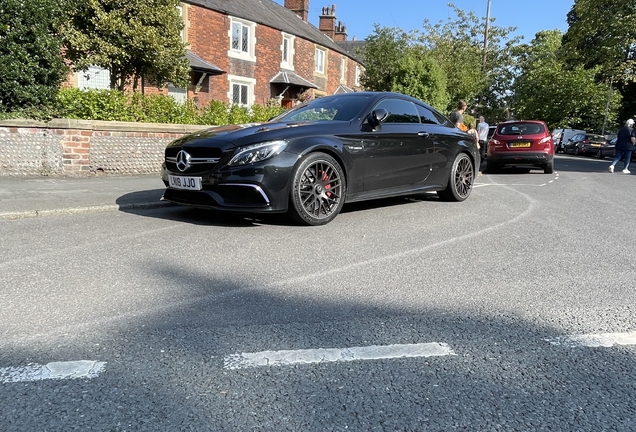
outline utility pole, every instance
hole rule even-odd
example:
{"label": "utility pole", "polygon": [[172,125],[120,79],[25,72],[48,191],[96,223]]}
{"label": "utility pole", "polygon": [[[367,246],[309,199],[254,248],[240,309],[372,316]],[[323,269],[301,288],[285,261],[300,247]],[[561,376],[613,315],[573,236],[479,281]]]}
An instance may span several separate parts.
{"label": "utility pole", "polygon": [[490,10],[491,0],[487,0],[487,10],[485,26],[484,39],[484,43],[482,59],[482,71],[485,71],[486,69],[487,50],[488,44],[489,18],[490,20]]}
{"label": "utility pole", "polygon": [[613,75],[610,79],[607,102],[605,112],[604,120],[602,130],[602,135],[605,136],[605,130],[606,128],[609,109],[610,102],[611,100],[612,89],[613,79]]}

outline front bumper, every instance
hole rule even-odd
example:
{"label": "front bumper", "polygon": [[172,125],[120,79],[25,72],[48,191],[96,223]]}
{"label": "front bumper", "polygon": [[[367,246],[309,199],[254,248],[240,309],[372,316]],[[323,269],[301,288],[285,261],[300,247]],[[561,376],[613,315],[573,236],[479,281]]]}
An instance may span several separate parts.
{"label": "front bumper", "polygon": [[[164,183],[167,187],[162,198],[175,203],[190,205],[197,207],[238,212],[259,213],[279,213],[288,211],[289,189],[294,166],[298,159],[298,155],[284,152],[271,159],[259,163],[246,166],[230,167],[226,166],[210,171],[192,173],[171,171],[163,163],[161,176]],[[200,177],[201,181],[201,190],[189,190],[177,189],[169,186],[168,175]]]}

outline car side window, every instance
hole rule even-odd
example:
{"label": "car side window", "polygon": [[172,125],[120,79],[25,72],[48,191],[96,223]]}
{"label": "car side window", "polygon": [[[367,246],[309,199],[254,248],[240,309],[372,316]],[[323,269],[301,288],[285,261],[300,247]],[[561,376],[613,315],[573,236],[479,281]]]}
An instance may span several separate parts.
{"label": "car side window", "polygon": [[377,105],[375,109],[382,108],[388,112],[388,115],[384,123],[418,123],[420,122],[417,110],[412,102],[400,99],[384,99]]}
{"label": "car side window", "polygon": [[416,105],[416,106],[421,123],[426,124],[445,124],[445,119],[440,120],[434,111],[432,111],[420,105]]}

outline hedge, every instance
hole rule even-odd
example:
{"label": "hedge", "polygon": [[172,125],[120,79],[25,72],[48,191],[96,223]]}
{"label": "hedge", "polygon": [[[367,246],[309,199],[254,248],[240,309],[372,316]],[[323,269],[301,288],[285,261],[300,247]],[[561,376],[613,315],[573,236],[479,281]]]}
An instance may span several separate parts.
{"label": "hedge", "polygon": [[138,93],[128,94],[115,90],[80,90],[76,88],[66,88],[60,90],[58,97],[61,113],[65,118],[95,120],[182,124],[220,125],[258,122],[262,122],[283,112],[284,108],[272,104],[264,105],[255,104],[249,109],[236,105],[232,105],[219,101],[212,101],[207,107],[198,108],[190,99],[184,103],[177,102],[173,97],[166,95],[146,95]]}

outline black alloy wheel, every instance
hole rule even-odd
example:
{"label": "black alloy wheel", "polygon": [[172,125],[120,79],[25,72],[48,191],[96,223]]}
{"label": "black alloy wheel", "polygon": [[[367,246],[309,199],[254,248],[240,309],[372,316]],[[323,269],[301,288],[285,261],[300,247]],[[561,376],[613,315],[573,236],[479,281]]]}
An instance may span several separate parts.
{"label": "black alloy wheel", "polygon": [[604,157],[602,153],[602,150],[599,148],[596,153],[596,158],[601,159],[605,158]]}
{"label": "black alloy wheel", "polygon": [[438,196],[445,201],[453,201],[458,202],[466,200],[471,193],[475,177],[475,170],[471,159],[464,153],[458,154],[453,163],[448,184],[445,189],[437,192]]}
{"label": "black alloy wheel", "polygon": [[332,157],[323,153],[312,153],[305,157],[294,171],[292,179],[293,183],[290,193],[290,212],[292,217],[302,224],[315,226],[326,224],[335,218],[343,207],[346,193],[346,184],[344,172],[339,163]]}
{"label": "black alloy wheel", "polygon": [[580,151],[578,146],[576,146],[574,151],[574,155],[577,156],[580,154]]}

